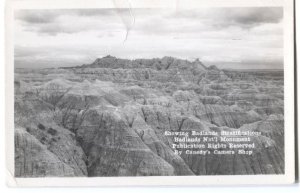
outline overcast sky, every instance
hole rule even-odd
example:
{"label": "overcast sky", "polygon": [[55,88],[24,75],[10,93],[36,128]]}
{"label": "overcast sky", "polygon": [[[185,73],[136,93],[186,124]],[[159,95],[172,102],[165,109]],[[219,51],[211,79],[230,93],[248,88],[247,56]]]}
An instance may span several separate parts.
{"label": "overcast sky", "polygon": [[70,10],[23,10],[15,12],[15,61],[16,67],[55,67],[88,64],[100,57],[111,55],[122,58],[152,58],[168,56],[191,60],[198,58],[206,65],[216,65],[221,68],[260,69],[272,68],[277,69],[283,68],[283,8],[200,8],[191,10],[149,9],[92,9]]}

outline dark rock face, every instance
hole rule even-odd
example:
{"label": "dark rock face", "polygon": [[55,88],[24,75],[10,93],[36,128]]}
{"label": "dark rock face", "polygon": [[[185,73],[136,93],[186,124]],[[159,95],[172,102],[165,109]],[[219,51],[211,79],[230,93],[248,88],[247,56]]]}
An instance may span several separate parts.
{"label": "dark rock face", "polygon": [[86,176],[87,172],[86,167],[84,161],[84,155],[81,149],[74,144],[68,144],[68,142],[74,142],[72,140],[59,142],[54,138],[49,139],[46,135],[41,134],[37,137],[42,137],[39,139],[29,133],[23,128],[16,128],[15,133],[15,177],[33,177],[56,176]]}
{"label": "dark rock face", "polygon": [[[243,174],[284,174],[284,133],[283,74],[276,71],[252,72],[221,70],[214,66],[206,67],[198,59],[192,62],[171,57],[130,60],[108,56],[97,60],[91,64],[72,68],[29,70],[16,70],[15,89],[15,173],[17,177],[68,176],[138,176],[181,175],[220,175]],[[261,132],[261,136],[250,136],[255,148],[252,155],[215,155],[175,154],[173,144],[177,144],[172,136],[165,135],[165,131],[218,131],[217,138],[221,138],[220,131],[250,131]],[[215,150],[221,151],[222,147]],[[231,142],[223,142],[227,145]]]}
{"label": "dark rock face", "polygon": [[[147,175],[184,175],[193,174],[190,170],[179,156],[174,155],[172,151],[164,144],[160,142],[155,133],[140,119],[140,121],[135,121],[131,126],[125,121],[119,118],[118,115],[114,115],[109,112],[103,114],[103,112],[92,112],[97,114],[87,116],[98,117],[96,120],[88,118],[85,121],[79,134],[81,140],[81,144],[88,157],[88,170],[90,176],[124,176]],[[90,127],[90,125],[98,125],[94,126]]]}

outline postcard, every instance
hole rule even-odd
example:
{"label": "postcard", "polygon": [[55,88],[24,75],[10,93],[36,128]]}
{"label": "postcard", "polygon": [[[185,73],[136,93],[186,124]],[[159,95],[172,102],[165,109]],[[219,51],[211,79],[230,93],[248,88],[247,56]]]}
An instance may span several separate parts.
{"label": "postcard", "polygon": [[217,1],[201,0],[153,0],[108,0],[100,1],[90,0],[60,1],[40,0],[6,1],[6,139],[7,183],[11,186],[101,186],[186,185],[286,184],[295,182],[294,61],[293,0],[221,0]]}

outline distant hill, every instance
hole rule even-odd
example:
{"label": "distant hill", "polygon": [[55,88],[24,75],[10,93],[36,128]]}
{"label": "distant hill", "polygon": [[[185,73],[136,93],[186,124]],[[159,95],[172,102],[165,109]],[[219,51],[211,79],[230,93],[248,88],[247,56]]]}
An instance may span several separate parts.
{"label": "distant hill", "polygon": [[126,69],[135,68],[149,68],[157,70],[167,70],[172,68],[181,67],[181,68],[186,67],[190,68],[191,67],[195,68],[199,70],[203,71],[207,70],[207,67],[198,59],[192,62],[187,60],[175,58],[174,57],[166,56],[161,58],[143,59],[135,59],[133,60],[117,58],[113,56],[109,55],[106,56],[101,58],[97,58],[95,61],[90,64],[86,64],[78,66],[75,67],[78,68],[111,68],[115,69],[120,68]]}

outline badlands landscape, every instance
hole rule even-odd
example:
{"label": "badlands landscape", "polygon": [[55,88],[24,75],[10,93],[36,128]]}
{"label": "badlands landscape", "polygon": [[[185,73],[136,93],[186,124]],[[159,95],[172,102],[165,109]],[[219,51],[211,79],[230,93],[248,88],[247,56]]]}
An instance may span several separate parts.
{"label": "badlands landscape", "polygon": [[[73,177],[120,176],[156,176],[179,175],[234,175],[257,174],[284,174],[284,113],[283,70],[248,70],[220,69],[215,66],[207,66],[197,59],[192,61],[170,57],[130,60],[107,56],[96,59],[93,63],[72,67],[35,69],[15,68],[15,177],[38,177],[69,176]],[[251,136],[251,140],[255,145],[252,155],[236,154],[232,155],[224,154],[215,155],[183,154],[179,155],[174,152],[174,136],[165,135],[166,131],[175,132],[203,131],[207,132],[238,131],[261,132],[260,136]]]}

